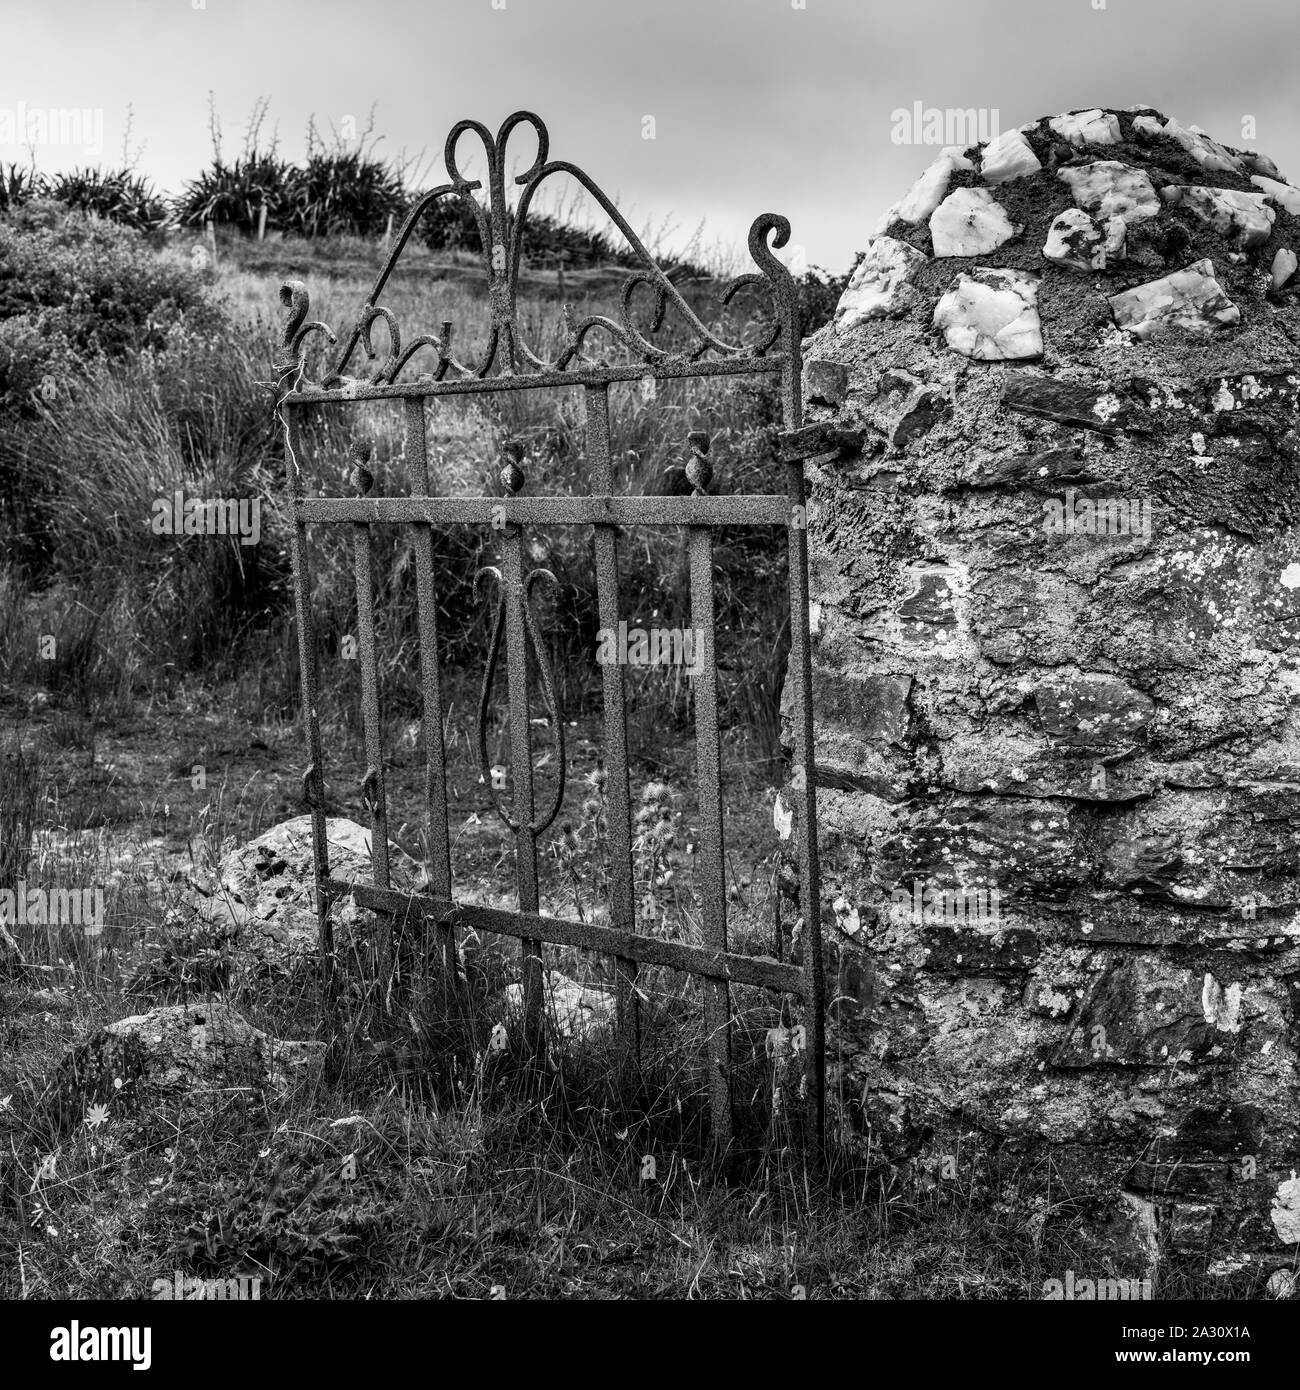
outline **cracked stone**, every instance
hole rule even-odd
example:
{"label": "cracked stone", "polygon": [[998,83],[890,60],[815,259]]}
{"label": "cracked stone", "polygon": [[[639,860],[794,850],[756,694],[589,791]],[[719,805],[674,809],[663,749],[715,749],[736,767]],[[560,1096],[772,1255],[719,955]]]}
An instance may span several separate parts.
{"label": "cracked stone", "polygon": [[1207,1248],[1217,1207],[1211,1204],[1175,1203],[1172,1208],[1170,1219],[1170,1241],[1177,1251],[1189,1253],[1201,1251]]}
{"label": "cracked stone", "polygon": [[906,243],[881,235],[873,238],[842,296],[836,310],[836,324],[845,329],[860,322],[889,316],[902,311],[916,301],[917,295],[909,284],[919,267],[929,258]]}
{"label": "cracked stone", "polygon": [[1146,173],[1116,161],[1098,161],[1083,168],[1062,168],[1057,175],[1069,185],[1076,204],[1099,218],[1121,217],[1128,221],[1154,217],[1160,210],[1162,204]]}
{"label": "cracked stone", "polygon": [[884,214],[876,228],[877,233],[883,233],[895,219],[914,225],[926,220],[940,204],[946,193],[953,172],[957,169],[973,169],[972,162],[959,152],[945,151],[938,156],[918,178],[901,201],[895,204]]}
{"label": "cracked stone", "polygon": [[1274,161],[1268,156],[1258,152],[1247,152],[1242,157],[1246,166],[1257,173],[1276,180],[1283,180],[1283,176]]}
{"label": "cracked stone", "polygon": [[977,188],[961,188],[949,195],[934,212],[929,221],[935,257],[968,257],[987,254],[1005,243],[1022,230],[1022,226],[1012,223],[991,192]]}
{"label": "cracked stone", "polygon": [[1080,208],[1070,208],[1058,215],[1052,223],[1041,253],[1045,259],[1069,268],[1084,271],[1105,270],[1108,260],[1122,258],[1126,237],[1126,226],[1122,218],[1112,217],[1102,226]]}
{"label": "cracked stone", "polygon": [[1092,144],[1118,144],[1121,140],[1121,130],[1117,116],[1098,109],[1092,109],[1051,118],[1049,127],[1073,145]]}
{"label": "cracked stone", "polygon": [[1243,246],[1261,245],[1271,234],[1276,215],[1272,208],[1266,205],[1266,194],[1256,194],[1203,186],[1181,186],[1172,185],[1161,188],[1161,196],[1171,205],[1185,207],[1201,221],[1221,235],[1233,235]]}
{"label": "cracked stone", "polygon": [[1040,321],[1037,306],[1038,279],[1018,271],[986,268],[960,275],[956,284],[940,299],[934,314],[934,327],[943,331],[948,348],[978,360],[1017,360],[1041,356],[1043,349]]}
{"label": "cracked stone", "polygon": [[1163,133],[1172,137],[1206,170],[1221,172],[1242,172],[1242,162],[1223,146],[1195,127],[1184,128],[1171,118],[1163,128]]}
{"label": "cracked stone", "polygon": [[1077,426],[1114,436],[1124,429],[1150,433],[1152,428],[1147,412],[1108,388],[1060,381],[1050,377],[1025,373],[1009,376],[1003,386],[1003,401],[1009,409],[1037,415],[1064,424]]}
{"label": "cracked stone", "polygon": [[997,185],[1038,171],[1043,168],[1022,132],[1018,130],[1011,130],[1003,133],[988,142],[984,150],[981,168],[982,176],[987,183]]}
{"label": "cracked stone", "polygon": [[1111,297],[1109,301],[1116,325],[1144,341],[1175,327],[1208,334],[1240,323],[1240,310],[1233,304],[1215,278],[1213,263],[1208,258],[1196,262],[1184,269]]}
{"label": "cracked stone", "polygon": [[1273,260],[1271,268],[1271,290],[1276,291],[1283,287],[1296,272],[1298,263],[1296,254],[1288,248],[1282,247],[1277,252]]}
{"label": "cracked stone", "polygon": [[822,359],[813,359],[805,365],[805,378],[810,402],[836,407],[842,403],[847,395],[849,386],[849,372],[844,365]]}
{"label": "cracked stone", "polygon": [[896,448],[905,447],[908,442],[927,433],[946,415],[951,414],[952,404],[947,394],[935,386],[920,386],[912,391],[904,402],[900,416],[891,434],[890,444]]}
{"label": "cracked stone", "polygon": [[1250,181],[1258,187],[1280,207],[1293,216],[1300,216],[1300,189],[1292,186],[1276,178],[1254,174]]}

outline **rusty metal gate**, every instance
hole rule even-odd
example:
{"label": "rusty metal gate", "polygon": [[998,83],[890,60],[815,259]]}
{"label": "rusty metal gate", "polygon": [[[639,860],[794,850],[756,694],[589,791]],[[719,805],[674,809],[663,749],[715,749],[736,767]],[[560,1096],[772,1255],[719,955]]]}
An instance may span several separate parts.
{"label": "rusty metal gate", "polygon": [[[519,111],[494,136],[478,122],[460,121],[445,141],[447,182],[423,195],[410,212],[342,349],[318,383],[306,381],[306,344],[314,333],[337,342],[328,325],[310,321],[307,288],[296,280],[281,287],[283,322],[277,394],[285,438],[296,614],[309,755],[302,786],[312,817],[322,956],[332,959],[331,905],[346,895],[390,924],[380,938],[388,952],[399,921],[431,923],[447,969],[454,969],[455,929],[466,927],[520,938],[525,1027],[535,1042],[542,1026],[542,942],[594,949],[616,959],[616,1031],[624,1056],[637,1054],[639,1026],[636,980],[639,965],[667,966],[703,979],[710,1109],[715,1141],[731,1138],[731,983],[763,986],[803,1000],[806,1130],[820,1143],[824,1122],[823,991],[815,805],[806,531],[801,420],[801,342],[794,281],[770,248],[787,244],[790,224],[776,213],[758,216],[748,235],[755,270],[728,282],[722,300],[756,289],[768,302],[758,340],[729,344],[704,325],[600,188],[572,163],[550,160],[548,133],[538,116]],[[666,940],[637,931],[623,665],[603,664],[604,746],[610,863],[609,927],[539,914],[537,845],[559,809],[564,787],[563,727],[530,596],[544,569],[525,574],[524,529],[541,525],[592,526],[600,626],[618,630],[618,540],[622,527],[686,528],[692,617],[703,644],[702,668],[693,678],[700,824],[698,870],[704,946]],[[788,790],[798,827],[801,964],[729,952],[714,625],[713,528],[784,525],[788,538],[794,762]],[[457,902],[450,855],[441,680],[437,647],[435,523],[493,527],[500,544],[499,597],[479,712],[479,750],[485,787],[514,837],[518,911]],[[615,495],[610,426],[611,384],[761,373],[778,377],[784,420],[784,494],[711,496],[707,436],[691,436],[690,496]],[[425,404],[429,399],[537,388],[582,390],[590,496],[530,496],[517,453],[503,462],[500,496],[433,497],[427,451]],[[371,813],[372,885],[331,879],[327,849],[317,641],[310,599],[309,526],[350,527],[353,542],[365,755],[364,799]],[[414,894],[391,888],[369,529],[378,524],[410,526],[415,562],[426,768],[426,888]],[[563,349],[549,361],[525,343],[516,318],[516,291],[530,204],[540,184],[556,173],[572,176],[612,219],[637,262],[623,284],[620,321],[599,314],[576,322],[566,304]],[[403,344],[396,317],[378,303],[394,266],[423,215],[443,199],[457,199],[478,224],[492,324],[481,357],[466,363],[453,354],[452,324]],[[409,496],[375,496],[364,448],[353,457],[353,499],[309,495],[303,463],[303,413],[376,401],[403,401]],[[539,667],[559,761],[559,785],[545,808],[536,807],[526,681],[529,643]],[[486,753],[487,706],[503,634],[507,664],[513,806],[498,800]],[[505,149],[512,131],[531,125],[539,148],[512,210],[506,200]],[[489,172],[485,206],[457,164],[457,144],[469,132],[483,142]],[[671,310],[687,339],[673,348],[653,342]],[[615,348],[617,360],[592,361],[583,346],[596,333]],[[638,289],[650,292],[650,326],[638,327],[633,308]],[[370,336],[377,319],[387,328],[388,352],[380,356]],[[403,377],[419,353],[427,354],[422,375]],[[347,374],[359,346],[366,363]]]}

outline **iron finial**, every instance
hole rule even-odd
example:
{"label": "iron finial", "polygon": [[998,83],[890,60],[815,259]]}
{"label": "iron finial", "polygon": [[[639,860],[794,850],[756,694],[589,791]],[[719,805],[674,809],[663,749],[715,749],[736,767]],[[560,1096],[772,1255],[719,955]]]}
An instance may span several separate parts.
{"label": "iron finial", "polygon": [[366,442],[356,442],[351,448],[352,467],[348,475],[348,484],[361,496],[367,496],[373,488],[375,480],[374,475],[368,466],[372,457],[372,446]]}
{"label": "iron finial", "polygon": [[499,472],[499,478],[503,487],[509,495],[516,495],[522,488],[527,478],[520,464],[524,454],[523,445],[516,441],[510,441],[503,446],[502,451],[505,460]]}
{"label": "iron finial", "polygon": [[707,457],[710,446],[709,436],[703,431],[690,431],[687,437],[687,442],[692,452],[692,456],[685,466],[685,475],[697,495],[706,494],[713,475],[713,469]]}

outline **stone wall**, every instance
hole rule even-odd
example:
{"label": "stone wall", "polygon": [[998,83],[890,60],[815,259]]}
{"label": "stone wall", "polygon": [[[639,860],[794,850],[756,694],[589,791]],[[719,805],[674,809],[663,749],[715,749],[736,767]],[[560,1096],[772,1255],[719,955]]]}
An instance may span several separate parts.
{"label": "stone wall", "polygon": [[1048,1222],[1065,1192],[1105,1232],[1247,1274],[1285,1265],[1300,1235],[1300,1099],[1295,1058],[1300,1036],[1300,577],[1296,254],[1300,246],[1300,195],[1262,155],[1230,150],[1141,106],[1040,120],[982,146],[944,152],[879,226],[831,324],[805,344],[807,425],[827,425],[809,468],[818,790],[833,1024],[830,1087],[843,1119],[899,1163],[956,1168],[994,1195],[1013,1167],[1015,1191]]}

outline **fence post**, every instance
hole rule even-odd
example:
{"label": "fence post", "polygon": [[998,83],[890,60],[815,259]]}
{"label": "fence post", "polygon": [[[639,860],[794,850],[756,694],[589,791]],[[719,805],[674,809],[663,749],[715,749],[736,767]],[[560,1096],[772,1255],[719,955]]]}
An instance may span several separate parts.
{"label": "fence post", "polygon": [[267,206],[264,202],[259,209],[257,236],[258,243],[264,242],[268,210]]}

